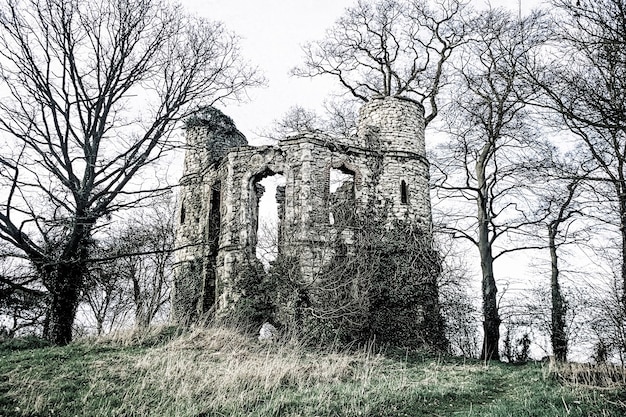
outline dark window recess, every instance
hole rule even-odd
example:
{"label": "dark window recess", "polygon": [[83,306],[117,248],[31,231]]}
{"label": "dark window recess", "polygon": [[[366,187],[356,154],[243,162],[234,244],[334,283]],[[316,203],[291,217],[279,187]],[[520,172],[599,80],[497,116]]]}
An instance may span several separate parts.
{"label": "dark window recess", "polygon": [[401,197],[401,203],[404,204],[408,204],[408,187],[405,181],[403,180],[402,179],[400,187]]}
{"label": "dark window recess", "polygon": [[219,249],[219,242],[221,223],[221,183],[217,182],[212,186],[209,204],[208,223],[208,252],[205,256],[204,271],[203,293],[202,302],[204,312],[208,312],[213,307],[216,298],[215,289],[216,285],[217,263],[217,253]]}
{"label": "dark window recess", "polygon": [[185,207],[184,205],[181,206],[180,217],[180,223],[183,224],[184,224],[186,218],[186,214]]}
{"label": "dark window recess", "polygon": [[208,223],[209,229],[209,249],[211,253],[215,252],[218,247],[221,222],[221,209],[220,205],[221,201],[221,197],[220,184],[218,183],[212,188]]}

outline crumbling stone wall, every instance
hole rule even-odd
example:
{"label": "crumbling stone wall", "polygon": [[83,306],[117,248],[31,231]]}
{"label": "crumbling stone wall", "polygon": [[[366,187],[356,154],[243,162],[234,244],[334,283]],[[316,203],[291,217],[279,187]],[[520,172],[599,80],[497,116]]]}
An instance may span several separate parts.
{"label": "crumbling stone wall", "polygon": [[[255,262],[255,248],[257,243],[258,203],[263,191],[259,181],[269,175],[280,174],[285,177],[285,186],[278,188],[276,197],[279,215],[279,252],[284,258],[296,259],[302,281],[314,283],[316,277],[335,256],[337,242],[349,253],[358,225],[354,220],[375,217],[390,228],[398,220],[418,230],[430,247],[431,215],[429,192],[429,165],[425,155],[423,108],[420,104],[408,99],[393,97],[377,97],[368,102],[360,111],[356,137],[334,138],[318,133],[303,133],[285,138],[275,146],[250,147],[229,117],[214,109],[204,109],[189,120],[187,127],[187,148],[180,198],[176,275],[173,294],[173,318],[180,322],[189,322],[214,311],[226,312],[242,295],[235,283],[242,266]],[[350,175],[350,180],[333,192],[330,188],[330,176],[334,169]],[[343,218],[332,214],[339,206],[343,212]],[[429,308],[437,308],[437,300],[430,300]]]}

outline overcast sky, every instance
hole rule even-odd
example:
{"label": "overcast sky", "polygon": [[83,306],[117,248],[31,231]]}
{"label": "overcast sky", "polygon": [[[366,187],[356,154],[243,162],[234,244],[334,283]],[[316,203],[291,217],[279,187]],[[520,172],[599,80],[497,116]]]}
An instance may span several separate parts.
{"label": "overcast sky", "polygon": [[[183,6],[191,13],[224,22],[226,26],[242,37],[242,54],[261,69],[268,81],[268,87],[250,90],[249,102],[241,105],[233,103],[220,107],[224,112],[233,118],[237,126],[253,144],[258,132],[270,126],[274,120],[283,116],[289,107],[298,104],[308,108],[318,108],[330,91],[338,87],[331,78],[304,79],[289,76],[289,70],[303,61],[300,45],[307,41],[321,39],[326,29],[340,16],[345,8],[355,3],[357,0],[182,0]],[[495,7],[502,6],[517,11],[519,6],[518,0],[491,0],[491,5]],[[539,4],[542,0],[521,0],[522,13],[526,13],[533,7]],[[471,0],[472,5],[478,8],[487,6],[487,0]]]}

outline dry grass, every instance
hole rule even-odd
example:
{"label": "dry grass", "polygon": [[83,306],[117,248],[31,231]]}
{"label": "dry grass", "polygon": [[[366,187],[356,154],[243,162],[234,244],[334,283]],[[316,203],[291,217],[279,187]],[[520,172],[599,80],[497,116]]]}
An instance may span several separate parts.
{"label": "dry grass", "polygon": [[366,354],[352,355],[333,353],[323,355],[308,353],[296,345],[259,345],[229,329],[219,328],[210,331],[196,330],[162,347],[151,350],[134,364],[134,371],[138,377],[133,392],[129,393],[129,397],[141,396],[141,392],[147,391],[160,394],[154,400],[161,403],[173,400],[192,408],[196,398],[205,398],[203,408],[210,410],[224,409],[236,410],[240,404],[250,404],[262,407],[267,400],[279,397],[286,389],[299,390],[321,384],[334,384],[351,379],[357,381],[367,378],[366,370],[378,360]]}
{"label": "dry grass", "polygon": [[[273,344],[262,344],[229,328],[217,327],[209,330],[197,329],[187,333],[159,347],[151,349],[136,359],[131,367],[132,383],[126,385],[131,387],[124,395],[122,408],[117,411],[127,415],[148,415],[155,409],[174,415],[270,415],[274,413],[277,405],[292,402],[299,393],[307,393],[309,402],[316,403],[323,409],[329,399],[325,390],[310,389],[322,386],[331,386],[347,382],[365,384],[369,377],[369,370],[381,362],[383,358],[365,351],[355,354],[332,352],[321,354],[308,350],[297,344],[289,341]],[[94,393],[110,390],[110,370],[101,367],[93,372],[92,389]]]}
{"label": "dry grass", "polygon": [[626,387],[626,368],[608,363],[595,364],[585,363],[560,363],[551,361],[548,368],[548,373],[554,378],[562,382],[575,385],[579,385],[595,387],[616,388]]}
{"label": "dry grass", "polygon": [[77,343],[64,348],[51,348],[14,352],[5,360],[0,358],[0,417],[83,416],[343,416],[579,416],[624,416],[626,408],[618,391],[604,390],[600,392],[580,386],[569,388],[546,376],[540,366],[513,367],[500,364],[485,365],[479,362],[377,352],[371,345],[359,350],[313,350],[288,339],[275,344],[261,344],[254,338],[228,328],[216,326],[185,331],[174,328],[163,328],[141,333],[128,333]]}

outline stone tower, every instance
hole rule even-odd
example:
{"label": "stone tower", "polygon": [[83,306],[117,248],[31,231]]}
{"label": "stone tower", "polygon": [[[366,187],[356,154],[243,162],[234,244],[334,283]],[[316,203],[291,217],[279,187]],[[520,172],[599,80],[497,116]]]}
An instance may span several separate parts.
{"label": "stone tower", "polygon": [[217,259],[219,254],[222,207],[221,198],[222,186],[216,170],[222,159],[232,150],[248,144],[244,135],[236,129],[234,122],[220,111],[210,106],[199,110],[186,121],[186,149],[183,176],[180,181],[180,189],[179,218],[177,232],[177,261],[173,316],[176,321],[189,322],[211,310],[215,304],[216,288]]}
{"label": "stone tower", "polygon": [[360,143],[367,149],[375,150],[381,153],[384,159],[379,183],[374,191],[379,199],[389,203],[388,216],[402,220],[408,219],[419,224],[423,230],[430,231],[432,223],[429,189],[429,165],[426,155],[424,132],[424,107],[411,99],[381,96],[373,99],[360,109],[357,133]]}
{"label": "stone tower", "polygon": [[[395,97],[375,97],[360,109],[357,136],[334,138],[318,133],[303,133],[287,137],[274,146],[251,147],[227,116],[214,109],[204,109],[187,122],[187,150],[181,188],[177,242],[177,260],[173,296],[173,318],[180,322],[188,322],[214,311],[228,314],[229,306],[245,295],[235,284],[243,265],[254,263],[258,236],[259,201],[264,190],[260,183],[265,177],[277,174],[284,176],[284,186],[278,187],[275,198],[278,203],[279,254],[297,262],[302,281],[313,287],[325,269],[338,256],[336,243],[343,248],[343,256],[349,256],[362,219],[375,218],[388,226],[400,221],[419,231],[427,246],[431,243],[431,217],[429,191],[429,165],[425,154],[423,106],[411,100]],[[418,310],[433,310],[438,315],[437,290]],[[436,279],[434,275],[425,285],[432,289]],[[425,321],[428,313],[414,319]]]}

